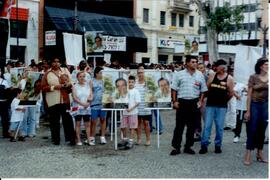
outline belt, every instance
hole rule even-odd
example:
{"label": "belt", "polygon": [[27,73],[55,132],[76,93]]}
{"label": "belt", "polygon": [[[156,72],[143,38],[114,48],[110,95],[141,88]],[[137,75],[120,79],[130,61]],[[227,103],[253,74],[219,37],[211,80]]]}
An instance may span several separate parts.
{"label": "belt", "polygon": [[195,102],[199,101],[199,98],[189,99],[178,98],[178,101],[187,102],[194,102],[197,101]]}

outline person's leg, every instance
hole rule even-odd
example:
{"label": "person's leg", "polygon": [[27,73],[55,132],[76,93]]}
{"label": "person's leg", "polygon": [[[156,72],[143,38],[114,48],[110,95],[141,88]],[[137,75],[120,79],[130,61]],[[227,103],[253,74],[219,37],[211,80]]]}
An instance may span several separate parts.
{"label": "person's leg", "polygon": [[158,118],[159,124],[159,128],[158,130],[157,121],[157,117],[158,119],[157,115],[157,111],[159,111],[161,110],[154,110],[155,121],[156,125],[157,132],[161,134],[163,131],[163,122],[162,118],[160,111],[159,113],[159,120]]}
{"label": "person's leg", "polygon": [[150,137],[150,131],[149,124],[149,120],[153,118],[149,116],[148,119],[144,120],[143,121],[144,128],[146,137],[146,145],[150,145],[151,144]]}
{"label": "person's leg", "polygon": [[86,132],[87,140],[89,140],[91,136],[90,133],[90,115],[83,115],[83,118]]}
{"label": "person's leg", "polygon": [[185,119],[183,118],[184,112],[185,114],[183,107],[185,105],[181,104],[179,108],[179,109],[176,110],[176,123],[174,131],[173,138],[171,144],[174,149],[178,151],[178,150],[180,151],[182,139],[182,136],[185,125]]}
{"label": "person's leg", "polygon": [[68,108],[68,105],[64,104],[61,104],[61,111],[62,121],[64,129],[65,137],[66,137],[66,141],[68,141],[72,144],[70,145],[75,145],[75,137],[76,135],[74,127],[73,120],[69,112],[67,112]]}
{"label": "person's leg", "polygon": [[227,110],[227,108],[218,108],[217,106],[216,110],[216,114],[215,123],[216,129],[215,146],[217,147],[221,147],[222,145],[223,136],[224,126],[225,117]]}
{"label": "person's leg", "polygon": [[2,129],[2,133],[4,138],[8,138],[9,136],[9,131],[8,133],[9,127],[9,118],[8,107],[9,107],[7,102],[0,102],[0,110],[1,108],[0,113],[1,119]]}
{"label": "person's leg", "polygon": [[138,123],[137,134],[137,144],[141,144],[142,140],[141,138],[142,130],[142,121],[143,121],[141,117],[139,115],[138,119]]}
{"label": "person's leg", "polygon": [[212,127],[213,121],[215,117],[215,109],[216,108],[207,106],[205,109],[204,122],[204,126],[201,140],[201,144],[202,146],[206,146],[207,147],[209,143],[209,138],[211,134]]}
{"label": "person's leg", "polygon": [[81,143],[80,132],[81,120],[82,116],[78,115],[76,117],[75,115],[75,120],[76,124],[75,127],[76,135],[77,143]]}
{"label": "person's leg", "polygon": [[55,145],[59,145],[60,143],[60,115],[58,105],[55,105],[50,107],[49,106],[48,111],[50,123],[51,135],[52,141]]}
{"label": "person's leg", "polygon": [[31,138],[32,137],[36,136],[36,107],[29,107],[28,110],[28,134]]}
{"label": "person's leg", "polygon": [[100,138],[101,144],[106,144],[107,142],[105,137],[106,129],[106,111],[100,110],[100,120],[101,130],[101,134]]}

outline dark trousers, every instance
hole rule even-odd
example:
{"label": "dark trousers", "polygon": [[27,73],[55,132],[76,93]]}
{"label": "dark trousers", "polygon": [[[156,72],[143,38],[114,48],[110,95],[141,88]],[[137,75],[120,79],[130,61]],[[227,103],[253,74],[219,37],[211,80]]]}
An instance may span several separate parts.
{"label": "dark trousers", "polygon": [[198,99],[194,99],[190,100],[179,99],[178,101],[179,103],[179,107],[176,112],[176,126],[174,130],[174,133],[172,141],[172,146],[176,149],[180,149],[181,147],[182,137],[185,126],[187,126],[186,137],[186,141],[185,148],[190,148],[194,143],[194,135],[196,122],[201,118],[199,109],[197,106]]}
{"label": "dark trousers", "polygon": [[0,101],[0,114],[2,127],[2,131],[3,137],[8,137],[9,135],[9,131],[8,133],[9,127],[9,115],[8,111],[9,105],[6,101]]}
{"label": "dark trousers", "polygon": [[236,128],[233,130],[235,134],[235,137],[240,137],[241,133],[242,127],[244,117],[244,113],[245,115],[246,111],[237,110]]}
{"label": "dark trousers", "polygon": [[248,127],[247,142],[246,149],[250,150],[254,150],[254,148],[256,148],[260,150],[264,149],[263,148],[265,136],[265,132],[268,124],[268,102],[251,102],[250,113],[250,118]]}
{"label": "dark trousers", "polygon": [[65,141],[75,142],[75,132],[73,122],[71,115],[67,112],[68,106],[65,104],[56,104],[56,105],[49,107],[48,110],[50,121],[50,125],[52,140],[55,143],[59,143],[60,141],[60,117],[62,117],[62,122],[64,130],[65,137]]}

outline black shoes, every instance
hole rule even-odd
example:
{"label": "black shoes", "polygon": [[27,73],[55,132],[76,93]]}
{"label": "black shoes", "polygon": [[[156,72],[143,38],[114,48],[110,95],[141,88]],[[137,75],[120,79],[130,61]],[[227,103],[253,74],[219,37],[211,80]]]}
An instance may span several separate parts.
{"label": "black shoes", "polygon": [[10,140],[10,142],[16,142],[16,139],[13,137],[11,137]]}
{"label": "black shoes", "polygon": [[185,153],[193,155],[195,154],[195,151],[193,149],[189,148],[185,148],[184,150],[184,154]]}
{"label": "black shoes", "polygon": [[219,146],[215,146],[215,153],[219,154],[222,153],[221,147]]}
{"label": "black shoes", "polygon": [[227,127],[225,127],[224,130],[231,130],[233,128]]}
{"label": "black shoes", "polygon": [[26,139],[22,136],[20,136],[19,138],[18,136],[18,141],[20,141],[24,142],[25,140]]}
{"label": "black shoes", "polygon": [[205,145],[201,146],[201,148],[199,152],[199,154],[206,154],[208,151],[207,146],[203,146]]}
{"label": "black shoes", "polygon": [[170,153],[171,156],[173,156],[177,155],[181,153],[180,149],[173,149]]}

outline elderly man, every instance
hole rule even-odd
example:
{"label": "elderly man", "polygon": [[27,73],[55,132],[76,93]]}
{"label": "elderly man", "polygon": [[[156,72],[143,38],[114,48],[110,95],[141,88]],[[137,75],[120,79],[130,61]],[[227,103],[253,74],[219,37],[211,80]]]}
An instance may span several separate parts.
{"label": "elderly man", "polygon": [[187,126],[186,137],[186,142],[184,150],[184,153],[191,154],[195,154],[194,150],[191,149],[194,143],[194,137],[195,125],[196,121],[201,118],[200,111],[200,107],[203,100],[204,94],[207,90],[206,82],[202,73],[197,70],[197,65],[198,61],[196,56],[186,56],[186,69],[180,71],[178,75],[173,79],[172,86],[172,95],[173,105],[176,110],[176,126],[174,130],[174,133],[172,141],[172,147],[175,148],[171,151],[170,155],[175,155],[180,154],[180,151],[183,131],[185,126]]}

